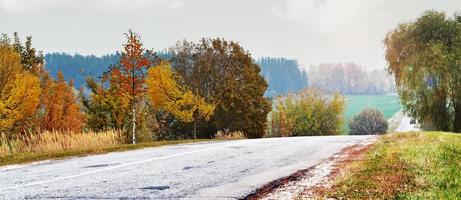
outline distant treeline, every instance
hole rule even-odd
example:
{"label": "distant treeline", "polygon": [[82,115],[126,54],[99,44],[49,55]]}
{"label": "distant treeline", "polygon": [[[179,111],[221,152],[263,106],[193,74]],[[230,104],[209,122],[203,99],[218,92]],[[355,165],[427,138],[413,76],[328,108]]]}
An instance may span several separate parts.
{"label": "distant treeline", "polygon": [[71,78],[74,82],[74,87],[79,88],[84,87],[86,83],[85,79],[89,76],[96,78],[99,78],[104,72],[108,70],[110,66],[118,62],[120,56],[116,54],[110,54],[99,57],[93,55],[85,56],[78,54],[73,55],[65,53],[51,53],[45,55],[45,66],[49,72],[53,77],[57,77],[58,72],[61,71],[68,82]]}
{"label": "distant treeline", "polygon": [[[256,60],[256,62],[261,68],[261,74],[267,81],[269,86],[265,94],[266,97],[273,97],[289,93],[295,93],[309,86],[325,90],[329,92],[337,91],[343,94],[382,94],[395,93],[395,85],[393,79],[386,70],[375,70],[367,71],[362,67],[354,63],[338,64],[321,64],[310,68],[307,72],[301,68],[296,59],[264,57]],[[53,77],[57,77],[58,71],[62,72],[67,81],[73,80],[76,89],[86,86],[85,78],[89,76],[97,79],[115,63],[119,60],[118,54],[110,54],[98,57],[93,55],[85,56],[77,54],[73,55],[65,53],[51,53],[45,55],[46,68]],[[165,58],[169,57],[167,53],[159,53],[160,57]]]}
{"label": "distant treeline", "polygon": [[[45,55],[46,68],[53,77],[57,77],[58,72],[61,70],[65,78],[69,81],[72,79],[76,88],[84,87],[86,82],[86,77],[90,76],[98,79],[103,73],[108,70],[110,66],[117,62],[120,57],[116,54],[110,54],[99,57],[93,55],[87,56],[77,54],[73,55],[65,53],[51,53]],[[265,95],[271,97],[290,92],[295,92],[307,87],[307,75],[305,71],[301,70],[296,60],[283,58],[277,58],[263,57],[255,62],[261,66],[261,72],[268,82],[269,87]],[[165,53],[159,53],[159,57],[166,58],[170,57]]]}
{"label": "distant treeline", "polygon": [[352,63],[347,63],[345,64],[322,64],[312,67],[308,70],[309,84],[310,87],[321,89],[328,92],[332,92],[337,91],[343,94],[384,94],[395,93],[395,83],[393,78],[386,69],[365,70],[362,66]]}
{"label": "distant treeline", "polygon": [[293,59],[281,58],[276,58],[264,57],[257,60],[257,64],[259,64],[261,68],[262,76],[265,78],[269,85],[269,87],[265,94],[266,96],[271,97],[292,92],[296,92],[301,90],[308,86],[308,82],[307,73],[301,69],[297,61]]}

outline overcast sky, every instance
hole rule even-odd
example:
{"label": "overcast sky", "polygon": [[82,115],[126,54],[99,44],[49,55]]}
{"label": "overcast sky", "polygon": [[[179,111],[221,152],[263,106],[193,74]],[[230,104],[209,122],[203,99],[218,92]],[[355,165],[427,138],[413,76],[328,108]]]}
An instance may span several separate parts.
{"label": "overcast sky", "polygon": [[225,39],[237,41],[255,57],[268,56],[295,58],[305,67],[321,63],[354,62],[370,68],[384,68],[386,64],[383,54],[384,49],[382,41],[387,32],[400,23],[414,20],[423,12],[429,9],[443,11],[451,15],[457,10],[461,10],[461,0],[77,0],[0,0],[0,32],[11,34],[17,30],[21,36],[32,35],[34,44],[39,49],[45,52],[62,52],[100,55],[114,52],[121,49],[121,45],[125,40],[123,33],[131,28],[140,34],[146,47],[150,49],[162,50],[171,46],[179,40],[185,39],[195,41],[203,37],[224,37]]}

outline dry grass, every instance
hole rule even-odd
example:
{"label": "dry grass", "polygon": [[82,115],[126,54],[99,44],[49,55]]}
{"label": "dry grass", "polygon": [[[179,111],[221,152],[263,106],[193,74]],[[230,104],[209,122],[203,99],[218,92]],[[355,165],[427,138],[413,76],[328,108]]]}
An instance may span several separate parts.
{"label": "dry grass", "polygon": [[215,139],[220,140],[229,140],[240,139],[244,139],[246,138],[243,132],[239,131],[227,133],[221,132],[223,131],[218,131],[214,136]]}
{"label": "dry grass", "polygon": [[68,132],[46,131],[41,133],[24,135],[19,138],[9,141],[5,135],[0,135],[0,156],[2,157],[21,153],[44,152],[66,151],[90,149],[99,149],[116,146],[124,143],[124,137],[119,131],[91,132],[80,133]]}
{"label": "dry grass", "polygon": [[185,143],[192,143],[206,141],[210,141],[205,139],[185,140],[157,141],[134,144],[127,144],[124,140],[125,137],[119,131],[108,131],[104,132],[93,132],[77,133],[69,132],[65,133],[59,132],[45,132],[38,134],[33,134],[9,141],[5,135],[0,135],[0,166],[13,164],[17,164],[50,159],[61,159],[76,156],[82,156],[112,152],[130,150],[176,144]]}

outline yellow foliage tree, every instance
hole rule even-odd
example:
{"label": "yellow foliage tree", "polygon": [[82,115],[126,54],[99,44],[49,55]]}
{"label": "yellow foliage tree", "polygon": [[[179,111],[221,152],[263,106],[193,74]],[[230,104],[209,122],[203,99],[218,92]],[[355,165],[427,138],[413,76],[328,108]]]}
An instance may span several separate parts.
{"label": "yellow foliage tree", "polygon": [[203,118],[208,121],[214,112],[215,105],[205,102],[204,98],[201,97],[193,92],[185,86],[178,84],[175,78],[177,78],[171,68],[170,64],[164,60],[157,66],[149,69],[146,82],[151,101],[155,108],[164,110],[170,113],[183,122],[194,122],[194,139],[196,136],[196,126],[197,120]]}
{"label": "yellow foliage tree", "polygon": [[11,130],[16,123],[21,120],[34,114],[37,108],[39,101],[39,96],[41,92],[39,78],[27,71],[23,71],[21,63],[21,58],[19,54],[15,52],[13,48],[7,44],[1,44],[0,47],[0,132]]}

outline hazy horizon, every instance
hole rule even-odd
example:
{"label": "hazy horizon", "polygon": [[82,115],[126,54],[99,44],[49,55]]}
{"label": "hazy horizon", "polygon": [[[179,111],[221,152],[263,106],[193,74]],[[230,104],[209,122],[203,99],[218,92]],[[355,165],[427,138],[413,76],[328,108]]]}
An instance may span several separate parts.
{"label": "hazy horizon", "polygon": [[401,23],[414,20],[426,10],[443,11],[452,16],[457,8],[461,8],[461,1],[457,0],[440,1],[434,0],[411,0],[403,2],[395,0],[378,0],[372,2],[368,0],[314,0],[310,1],[296,0],[219,1],[207,0],[188,1],[180,0],[137,0],[133,1],[113,0],[71,0],[67,1],[51,0],[0,0],[0,13],[1,33],[11,34],[18,31],[22,39],[30,34],[33,38],[34,46],[45,53],[62,52],[98,56],[115,52],[120,50],[125,39],[123,34],[131,28],[140,34],[146,48],[158,51],[166,49],[180,40],[186,39],[194,42],[203,37],[220,37],[238,42],[256,58],[265,56],[295,58],[305,67],[322,63],[342,63],[353,62],[368,68],[385,68],[384,51],[382,41],[387,32]]}

